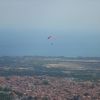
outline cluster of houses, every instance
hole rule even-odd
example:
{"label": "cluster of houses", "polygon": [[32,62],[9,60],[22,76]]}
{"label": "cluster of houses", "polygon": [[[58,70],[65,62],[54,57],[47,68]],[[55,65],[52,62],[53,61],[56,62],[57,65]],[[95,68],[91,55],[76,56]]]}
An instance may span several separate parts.
{"label": "cluster of houses", "polygon": [[13,91],[17,91],[14,93],[14,97],[17,98],[19,97],[19,95],[15,93],[17,92],[22,93],[24,97],[28,98],[29,97],[31,96],[32,98],[36,98],[37,96],[38,100],[43,100],[41,99],[45,97],[49,99],[47,100],[100,100],[100,83],[98,82],[80,82],[76,81],[72,78],[62,77],[64,78],[57,77],[41,76],[9,76],[8,78],[4,77],[0,77],[0,86],[4,88],[8,88],[12,90]]}

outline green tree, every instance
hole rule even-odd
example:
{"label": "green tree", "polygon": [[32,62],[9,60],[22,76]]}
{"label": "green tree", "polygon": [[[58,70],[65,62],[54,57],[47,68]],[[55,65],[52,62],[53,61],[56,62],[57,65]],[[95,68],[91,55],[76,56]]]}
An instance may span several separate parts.
{"label": "green tree", "polygon": [[91,84],[90,89],[93,89],[94,87],[94,85],[92,85]]}
{"label": "green tree", "polygon": [[30,96],[29,95],[28,100],[33,100],[32,96]]}
{"label": "green tree", "polygon": [[43,83],[43,85],[49,85],[49,83],[48,82],[44,80]]}
{"label": "green tree", "polygon": [[38,97],[36,96],[32,99],[34,100],[38,100]]}
{"label": "green tree", "polygon": [[46,97],[42,98],[42,100],[49,100],[47,99],[49,98]]}
{"label": "green tree", "polygon": [[88,96],[89,94],[90,93],[86,92],[85,91],[84,96]]}
{"label": "green tree", "polygon": [[1,92],[0,95],[0,100],[12,100],[14,98],[12,93]]}
{"label": "green tree", "polygon": [[0,85],[0,91],[4,90],[3,89]]}

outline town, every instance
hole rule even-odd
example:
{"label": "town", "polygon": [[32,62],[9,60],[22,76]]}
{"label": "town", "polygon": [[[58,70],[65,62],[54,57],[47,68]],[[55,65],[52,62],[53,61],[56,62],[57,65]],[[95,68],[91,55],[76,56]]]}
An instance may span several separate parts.
{"label": "town", "polygon": [[[6,95],[4,97],[4,98],[1,98],[0,99],[1,100],[100,100],[100,58],[98,57],[79,57],[75,58],[63,57],[50,57],[32,56],[16,57],[2,56],[4,57],[0,57],[0,94]],[[6,96],[8,97],[5,99],[4,99]],[[9,98],[11,98],[12,99],[7,99]]]}
{"label": "town", "polygon": [[[64,100],[100,100],[100,83],[87,81],[88,82],[78,82],[76,81],[72,78],[61,78],[57,77],[41,76],[22,76],[24,77],[18,76],[10,76],[9,79],[7,79],[4,77],[0,77],[0,86],[4,88],[7,88],[13,91],[15,100],[25,100],[20,98],[28,98],[26,99],[29,100],[28,97],[35,98],[31,100],[33,100]],[[22,94],[23,95],[19,96],[15,93],[18,92]],[[43,98],[47,98],[48,99],[43,99]],[[17,92],[14,92],[15,91]],[[35,99],[36,98],[38,99]]]}

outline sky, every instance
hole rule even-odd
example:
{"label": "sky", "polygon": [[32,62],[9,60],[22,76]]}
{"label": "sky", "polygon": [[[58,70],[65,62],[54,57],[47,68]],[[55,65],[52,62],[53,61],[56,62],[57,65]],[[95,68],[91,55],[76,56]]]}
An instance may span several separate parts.
{"label": "sky", "polygon": [[[87,56],[91,57],[92,56],[99,57],[100,55],[100,25],[100,0],[0,0],[0,56],[22,56],[29,55],[50,56],[65,56],[70,57],[83,56]],[[56,36],[56,40],[52,38],[47,40],[48,36]]]}

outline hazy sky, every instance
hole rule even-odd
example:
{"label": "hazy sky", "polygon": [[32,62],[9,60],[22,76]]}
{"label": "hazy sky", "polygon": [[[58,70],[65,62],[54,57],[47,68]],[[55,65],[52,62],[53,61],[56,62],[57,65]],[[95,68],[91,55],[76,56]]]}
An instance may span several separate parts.
{"label": "hazy sky", "polygon": [[[54,56],[100,56],[100,0],[0,0],[0,56],[5,55],[43,55],[49,56],[47,55]],[[51,35],[54,35],[58,38],[55,40],[51,39],[47,41],[47,37]],[[50,44],[53,43],[53,45]]]}

